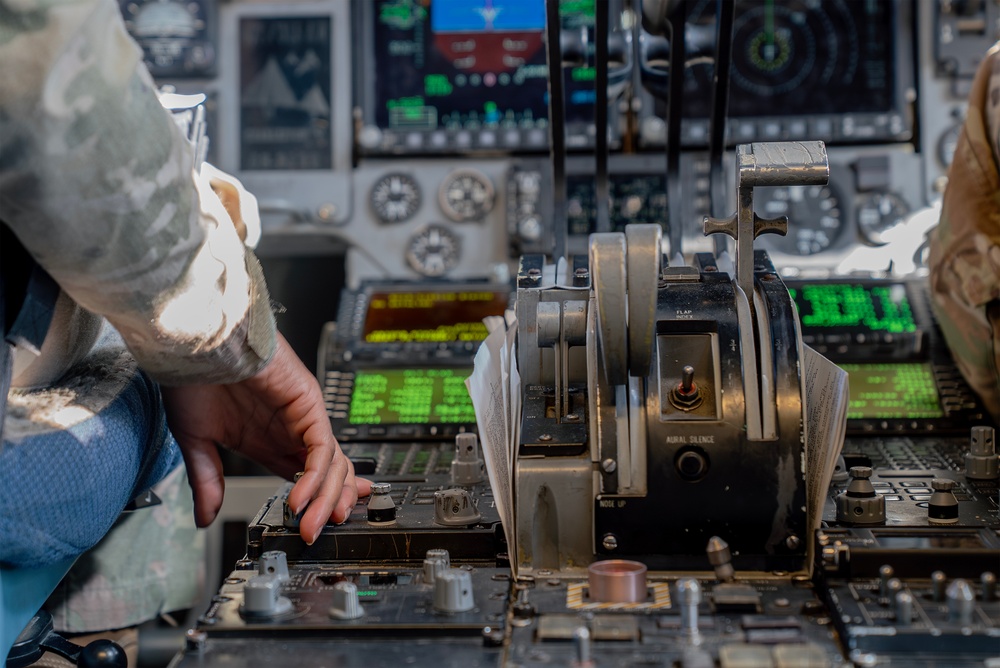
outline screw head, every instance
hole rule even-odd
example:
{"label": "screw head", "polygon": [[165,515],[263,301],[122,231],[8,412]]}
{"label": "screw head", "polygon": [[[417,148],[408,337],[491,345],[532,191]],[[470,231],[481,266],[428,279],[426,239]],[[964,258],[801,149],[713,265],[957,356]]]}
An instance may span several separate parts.
{"label": "screw head", "polygon": [[605,458],[601,463],[601,467],[604,472],[609,474],[615,472],[617,468],[617,464],[615,460],[611,458]]}

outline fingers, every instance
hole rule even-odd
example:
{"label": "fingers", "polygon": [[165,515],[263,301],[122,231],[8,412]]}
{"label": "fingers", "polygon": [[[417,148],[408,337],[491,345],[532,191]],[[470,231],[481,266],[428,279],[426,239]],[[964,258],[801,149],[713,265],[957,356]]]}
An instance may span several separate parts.
{"label": "fingers", "polygon": [[[296,514],[301,513],[312,500],[317,497],[324,485],[328,485],[332,482],[331,477],[335,472],[330,470],[336,463],[337,455],[339,449],[331,434],[328,438],[328,444],[310,447],[306,458],[303,474],[290,492],[287,500],[292,511]],[[347,472],[343,472],[337,481],[339,490],[339,485],[344,479]],[[339,455],[341,459],[347,459],[343,455]]]}
{"label": "fingers", "polygon": [[197,527],[206,527],[215,519],[221,507],[224,494],[224,479],[221,459],[216,445],[212,442],[200,439],[185,438],[178,440],[184,459],[190,485],[193,493],[195,518]]}
{"label": "fingers", "polygon": [[299,523],[300,533],[306,544],[312,544],[320,534],[324,525],[332,518],[337,522],[344,521],[357,500],[357,492],[354,480],[353,467],[347,458],[339,450],[333,460],[318,492],[309,504]]}

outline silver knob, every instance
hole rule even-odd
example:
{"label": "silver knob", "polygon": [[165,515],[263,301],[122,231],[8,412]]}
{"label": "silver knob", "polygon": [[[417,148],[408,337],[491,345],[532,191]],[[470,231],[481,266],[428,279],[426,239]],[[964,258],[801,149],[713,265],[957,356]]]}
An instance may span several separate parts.
{"label": "silver knob", "polygon": [[265,552],[261,555],[258,570],[260,575],[273,575],[277,576],[278,580],[283,583],[290,580],[290,576],[288,567],[286,554],[283,551],[274,550]]}
{"label": "silver knob", "polygon": [[454,488],[446,490],[439,490],[434,493],[435,511],[434,523],[446,526],[466,526],[480,522],[481,515],[474,503],[471,495],[468,490],[461,488]]}
{"label": "silver knob", "polygon": [[433,584],[439,574],[450,568],[450,555],[448,551],[444,549],[432,549],[427,551],[423,564],[424,584]]}
{"label": "silver knob", "polygon": [[434,583],[435,588],[433,608],[439,612],[452,613],[465,612],[474,609],[474,600],[470,572],[454,568],[445,570],[436,576]]}
{"label": "silver knob", "polygon": [[281,583],[277,575],[258,575],[249,579],[244,586],[244,602],[240,608],[244,616],[254,618],[271,618],[291,611],[292,605],[289,599],[280,595]]}
{"label": "silver knob", "polygon": [[334,585],[332,601],[329,613],[330,616],[336,619],[347,620],[357,619],[363,616],[363,609],[359,601],[356,584],[348,582],[339,582]]}
{"label": "silver knob", "polygon": [[964,626],[970,626],[972,623],[972,618],[975,601],[975,596],[970,585],[963,579],[956,579],[948,586],[946,594],[948,603],[949,615],[949,621],[956,622]]}
{"label": "silver knob", "polygon": [[484,461],[479,455],[479,445],[477,436],[473,433],[461,433],[456,436],[455,443],[455,456],[451,464],[451,474],[452,484],[459,485],[474,485],[484,480],[485,468]]}

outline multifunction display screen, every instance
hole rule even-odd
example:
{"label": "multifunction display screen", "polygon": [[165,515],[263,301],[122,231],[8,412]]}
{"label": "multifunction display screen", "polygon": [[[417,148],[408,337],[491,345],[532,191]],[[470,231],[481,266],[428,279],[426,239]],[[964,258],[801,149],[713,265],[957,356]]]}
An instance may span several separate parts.
{"label": "multifunction display screen", "polygon": [[901,283],[866,284],[862,283],[821,283],[805,284],[789,290],[798,307],[804,333],[826,333],[834,330],[843,334],[876,333],[902,334],[915,332],[917,328],[905,285]]}
{"label": "multifunction display screen", "polygon": [[[374,0],[374,120],[377,127],[402,132],[477,130],[488,127],[526,129],[547,127],[547,72],[545,42],[545,2],[536,0]],[[568,69],[566,96],[570,118],[583,109],[591,119],[593,115],[595,69],[586,65]],[[592,28],[594,13],[593,1],[560,2],[564,25]]]}
{"label": "multifunction display screen", "polygon": [[245,170],[328,170],[332,167],[331,44],[332,19],[328,16],[304,16],[281,18],[241,18],[239,26],[240,169]]}
{"label": "multifunction display screen", "polygon": [[[859,112],[886,112],[896,109],[894,53],[896,46],[895,3],[881,0],[737,0],[733,40],[729,114],[734,117],[823,115]],[[715,47],[715,0],[699,0],[693,5],[685,32],[690,65],[686,76],[684,115],[693,118],[707,118],[711,113],[712,54]]]}
{"label": "multifunction display screen", "polygon": [[847,415],[847,419],[915,419],[944,417],[932,370],[929,363],[906,363],[888,364],[839,364],[849,375],[850,402]]}
{"label": "multifunction display screen", "polygon": [[488,334],[482,319],[488,316],[502,316],[507,305],[509,293],[502,291],[466,291],[413,291],[409,292],[377,291],[370,294],[363,329],[363,340],[368,343],[445,343],[484,340]]}
{"label": "multifunction display screen", "polygon": [[476,423],[476,418],[472,402],[465,385],[465,379],[472,373],[470,368],[439,368],[435,369],[386,369],[358,371],[355,375],[347,422],[354,425],[371,424]]}

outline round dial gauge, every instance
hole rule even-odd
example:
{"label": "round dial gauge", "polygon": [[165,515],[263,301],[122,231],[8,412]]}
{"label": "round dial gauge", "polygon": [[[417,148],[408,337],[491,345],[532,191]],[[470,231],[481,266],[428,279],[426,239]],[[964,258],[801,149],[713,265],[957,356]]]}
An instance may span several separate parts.
{"label": "round dial gauge", "polygon": [[493,209],[495,195],[495,190],[489,178],[480,172],[469,169],[463,169],[451,173],[443,182],[439,191],[439,203],[443,211],[449,218],[458,222],[464,222],[482,219]]}
{"label": "round dial gauge", "polygon": [[124,0],[120,4],[127,29],[143,49],[145,61],[154,77],[169,76],[207,76],[214,73],[215,53],[210,31],[210,10],[206,0]]}
{"label": "round dial gauge", "polygon": [[410,218],[417,210],[421,202],[421,193],[417,182],[411,177],[401,173],[392,173],[381,178],[372,188],[370,195],[370,200],[373,210],[381,221],[388,223],[402,222]]}
{"label": "round dial gauge", "polygon": [[430,277],[436,277],[443,276],[457,265],[460,259],[461,245],[459,237],[442,224],[432,224],[425,227],[412,236],[407,245],[405,256],[409,266],[422,275]]}
{"label": "round dial gauge", "polygon": [[962,128],[962,124],[957,124],[942,134],[938,142],[938,158],[944,168],[950,167],[958,144]]}
{"label": "round dial gauge", "polygon": [[755,209],[761,217],[774,218],[783,215],[789,217],[787,236],[764,235],[759,238],[761,245],[771,250],[794,255],[812,255],[822,252],[832,246],[842,232],[842,213],[838,198],[832,188],[826,185],[810,186],[791,186],[759,188],[755,189]]}
{"label": "round dial gauge", "polygon": [[878,192],[871,195],[859,205],[857,212],[858,225],[862,233],[871,244],[882,245],[889,241],[889,233],[900,225],[904,223],[909,210],[907,204],[897,195],[887,192]]}

